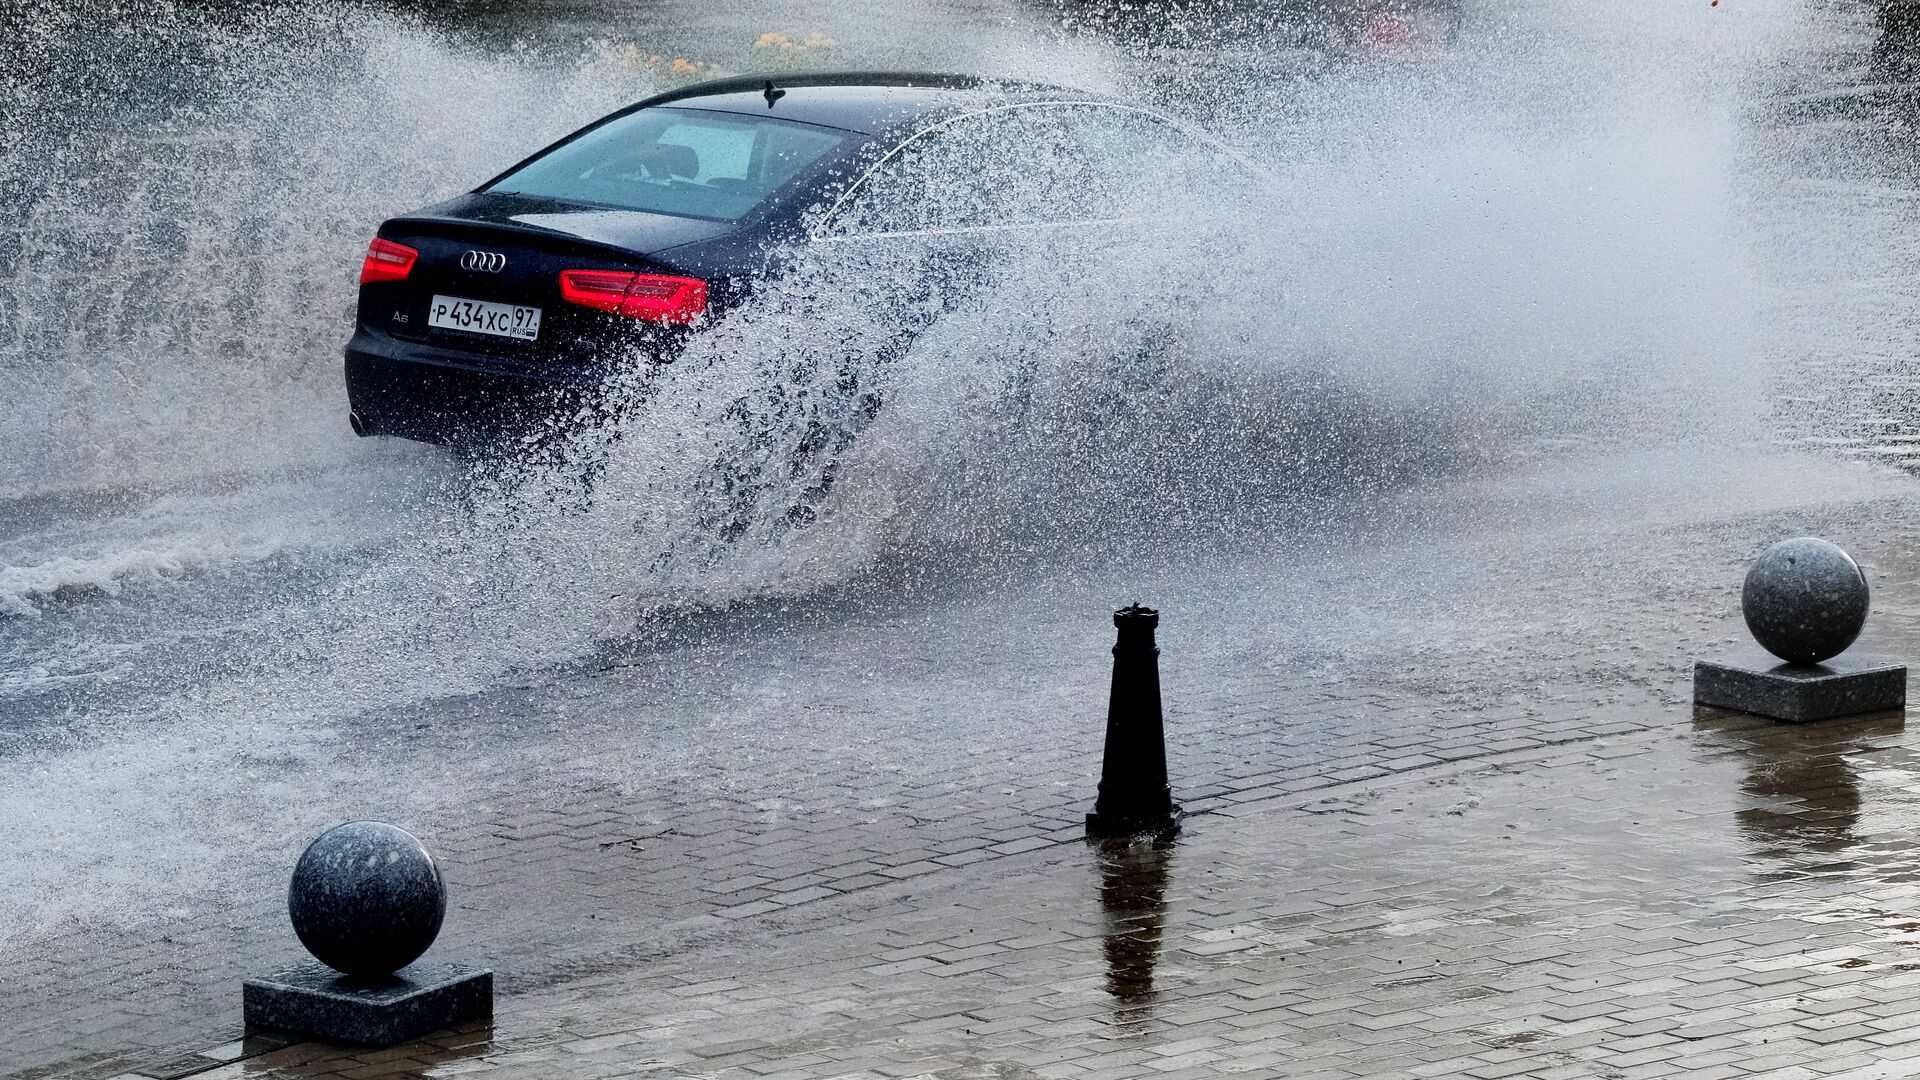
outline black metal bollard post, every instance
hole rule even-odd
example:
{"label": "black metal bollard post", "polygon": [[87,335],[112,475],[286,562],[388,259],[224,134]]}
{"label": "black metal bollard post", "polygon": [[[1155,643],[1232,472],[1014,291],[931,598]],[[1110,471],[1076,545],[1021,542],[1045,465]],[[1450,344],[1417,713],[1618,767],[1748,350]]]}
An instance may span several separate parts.
{"label": "black metal bollard post", "polygon": [[1173,801],[1168,781],[1155,633],[1159,614],[1137,603],[1115,612],[1116,640],[1102,774],[1095,809],[1087,816],[1087,831],[1093,837],[1112,837],[1178,830],[1180,809]]}

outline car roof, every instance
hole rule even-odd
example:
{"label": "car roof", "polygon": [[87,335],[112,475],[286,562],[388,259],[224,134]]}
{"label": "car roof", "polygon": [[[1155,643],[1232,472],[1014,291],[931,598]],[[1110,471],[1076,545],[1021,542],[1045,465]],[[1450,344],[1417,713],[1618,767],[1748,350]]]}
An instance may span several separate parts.
{"label": "car roof", "polygon": [[[782,118],[875,135],[901,126],[927,123],[960,111],[1013,102],[1064,100],[1101,100],[1098,96],[1055,85],[963,75],[895,72],[836,72],[826,73],[745,75],[701,83],[652,97],[636,104],[635,109],[667,105]],[[766,91],[770,83],[778,93],[770,105]]]}

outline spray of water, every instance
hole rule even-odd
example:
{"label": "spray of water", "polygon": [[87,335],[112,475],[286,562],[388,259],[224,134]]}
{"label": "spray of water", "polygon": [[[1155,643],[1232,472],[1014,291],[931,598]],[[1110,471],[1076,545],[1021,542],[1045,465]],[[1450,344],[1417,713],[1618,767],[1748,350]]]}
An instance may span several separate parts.
{"label": "spray of water", "polygon": [[[1551,445],[1727,434],[1754,416],[1760,363],[1740,174],[1747,80],[1795,39],[1792,11],[1542,6],[1469,18],[1449,54],[1416,62],[1329,62],[1308,37],[1196,100],[1167,42],[1201,48],[1165,23],[1134,49],[1098,19],[1057,30],[1020,11],[1019,33],[975,49],[968,67],[1144,95],[1175,111],[1207,114],[1260,174],[1244,197],[1159,190],[1124,248],[1011,247],[938,316],[890,257],[852,244],[814,248],[667,367],[625,357],[602,399],[517,452],[466,460],[432,448],[356,441],[346,433],[337,370],[360,248],[379,219],[460,189],[541,143],[673,76],[632,42],[477,49],[415,20],[361,10],[266,7],[232,20],[169,7],[127,22],[47,14],[29,22],[1,67],[10,134],[0,174],[0,362],[15,393],[0,420],[0,724],[13,739],[0,816],[22,824],[11,897],[61,897],[7,921],[25,932],[74,911],[71,889],[36,889],[77,872],[74,839],[135,830],[171,854],[192,834],[196,857],[116,860],[119,885],[186,866],[215,883],[233,830],[287,816],[275,787],[293,777],[340,792],[395,762],[366,760],[365,722],[415,702],[513,684],[645,638],[664,612],[723,609],[767,598],[911,590],[990,570],[1114,557],[1133,536],[1296,530],[1373,489]],[[85,110],[56,114],[37,101],[84,82],[82,56],[186,56],[148,80],[118,65]],[[858,23],[835,30],[844,67],[928,66],[909,48]],[[400,803],[445,798],[440,786],[386,783]],[[126,919],[126,891],[102,876],[99,895]],[[138,721],[146,750],[131,756],[119,738]]]}

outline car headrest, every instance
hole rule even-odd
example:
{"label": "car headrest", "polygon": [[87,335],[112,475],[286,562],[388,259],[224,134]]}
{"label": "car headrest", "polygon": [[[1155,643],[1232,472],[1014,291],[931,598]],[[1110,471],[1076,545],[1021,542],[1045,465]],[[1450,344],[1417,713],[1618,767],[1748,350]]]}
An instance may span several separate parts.
{"label": "car headrest", "polygon": [[676,144],[659,143],[650,148],[642,161],[649,172],[658,176],[692,178],[701,171],[698,156],[692,147]]}

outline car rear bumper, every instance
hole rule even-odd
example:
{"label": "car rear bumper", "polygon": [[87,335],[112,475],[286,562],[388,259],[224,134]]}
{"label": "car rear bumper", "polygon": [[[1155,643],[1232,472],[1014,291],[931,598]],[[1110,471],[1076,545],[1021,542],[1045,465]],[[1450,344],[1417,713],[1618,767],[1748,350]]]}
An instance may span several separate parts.
{"label": "car rear bumper", "polygon": [[362,331],[349,342],[344,355],[344,376],[353,425],[358,434],[392,436],[439,443],[461,443],[494,439],[523,430],[531,423],[577,405],[601,383],[599,374],[586,371],[505,370],[482,359]]}

